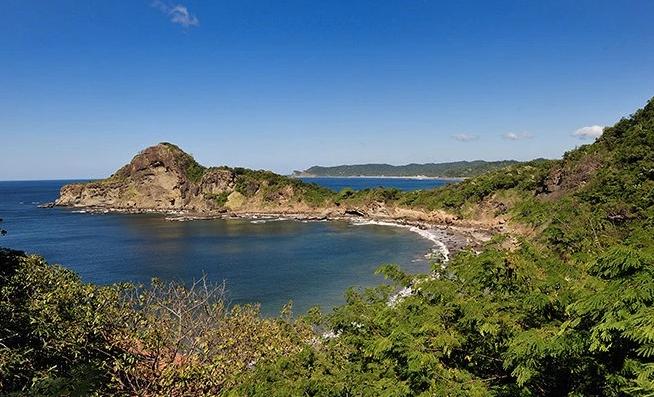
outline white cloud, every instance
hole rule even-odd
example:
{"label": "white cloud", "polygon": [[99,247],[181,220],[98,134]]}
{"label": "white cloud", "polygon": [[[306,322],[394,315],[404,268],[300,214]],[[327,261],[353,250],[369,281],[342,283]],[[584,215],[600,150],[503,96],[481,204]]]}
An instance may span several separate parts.
{"label": "white cloud", "polygon": [[509,132],[502,135],[502,137],[506,140],[510,140],[514,141],[528,139],[534,138],[532,137],[534,136],[529,133],[523,132],[519,133]]}
{"label": "white cloud", "polygon": [[160,0],[154,0],[151,5],[166,15],[170,17],[170,21],[173,23],[178,24],[186,28],[199,25],[199,19],[193,14],[191,14],[185,6],[179,4],[174,6],[170,4],[164,2]]}
{"label": "white cloud", "polygon": [[473,141],[478,139],[478,136],[466,133],[460,133],[458,134],[452,135],[452,138],[460,142],[468,142]]}
{"label": "white cloud", "polygon": [[198,18],[194,15],[190,14],[187,8],[180,5],[176,5],[170,12],[171,20],[173,23],[177,23],[185,27],[194,26],[198,26],[199,22]]}
{"label": "white cloud", "polygon": [[597,125],[588,126],[578,129],[572,134],[580,139],[588,140],[589,139],[595,139],[602,135],[603,131],[605,127]]}

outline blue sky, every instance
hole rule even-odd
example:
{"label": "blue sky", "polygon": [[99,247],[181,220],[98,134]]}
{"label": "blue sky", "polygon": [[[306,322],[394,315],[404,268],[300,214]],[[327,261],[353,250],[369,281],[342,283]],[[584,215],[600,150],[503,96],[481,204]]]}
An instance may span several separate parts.
{"label": "blue sky", "polygon": [[[423,0],[371,1],[259,1],[249,0],[111,1],[3,0],[0,30],[0,180],[105,177],[143,148],[161,141],[175,142],[205,165],[228,165],[270,169],[284,173],[314,165],[374,162],[395,164],[480,159],[490,160],[553,157],[588,141],[574,135],[579,128],[608,125],[642,107],[654,94],[654,1],[427,1]],[[593,135],[593,127],[581,131]]]}

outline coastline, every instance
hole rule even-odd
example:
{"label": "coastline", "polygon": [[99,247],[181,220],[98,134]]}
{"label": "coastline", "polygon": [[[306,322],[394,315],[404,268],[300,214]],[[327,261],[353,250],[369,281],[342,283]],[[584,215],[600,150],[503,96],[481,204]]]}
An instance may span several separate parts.
{"label": "coastline", "polygon": [[339,176],[301,175],[288,175],[289,178],[301,179],[306,178],[322,178],[345,179],[365,179],[369,178],[374,179],[404,179],[427,180],[434,180],[457,181],[462,181],[467,179],[470,177],[451,177],[429,176],[420,175],[408,176],[397,176],[375,175],[368,175],[346,176]]}
{"label": "coastline", "polygon": [[[166,221],[181,222],[218,219],[227,220],[248,220],[252,223],[263,223],[273,221],[287,221],[310,222],[333,221],[347,222],[356,226],[374,225],[392,227],[399,227],[407,229],[434,243],[434,251],[440,253],[445,263],[455,253],[467,248],[477,249],[499,231],[493,228],[461,223],[440,222],[402,217],[372,215],[356,212],[333,213],[329,212],[250,212],[246,211],[238,212],[204,212],[200,213],[187,210],[121,208],[107,207],[65,206],[57,206],[77,213],[100,214],[153,214],[163,216]],[[53,207],[46,204],[45,208]]]}

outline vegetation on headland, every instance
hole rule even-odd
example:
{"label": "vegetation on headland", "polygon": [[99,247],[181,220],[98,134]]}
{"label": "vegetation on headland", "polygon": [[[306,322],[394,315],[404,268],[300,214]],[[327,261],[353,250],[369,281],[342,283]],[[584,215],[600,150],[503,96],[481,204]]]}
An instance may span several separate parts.
{"label": "vegetation on headland", "polygon": [[247,197],[253,197],[256,193],[261,192],[265,202],[278,202],[280,198],[293,195],[294,199],[317,207],[325,204],[334,196],[334,192],[326,188],[313,184],[304,183],[296,179],[288,178],[269,171],[257,170],[253,170],[242,168],[234,168],[233,170],[236,176],[236,190]]}
{"label": "vegetation on headland", "polygon": [[458,178],[478,176],[483,173],[519,163],[515,160],[491,161],[475,160],[477,161],[464,161],[441,163],[413,164],[402,165],[398,166],[386,164],[370,164],[348,165],[330,166],[326,167],[320,166],[313,166],[303,171],[294,171],[294,175],[299,176],[334,176],[339,177],[362,176],[383,176],[406,177],[420,176],[433,177]]}
{"label": "vegetation on headland", "polygon": [[[307,212],[313,215],[341,215],[351,209],[364,213],[371,208],[379,210],[379,203],[389,207],[408,207],[428,211],[442,207],[455,208],[458,202],[454,200],[439,202],[443,197],[444,192],[428,191],[409,195],[393,189],[369,189],[356,192],[346,189],[341,192],[335,192],[313,183],[308,183],[296,178],[283,176],[269,171],[226,167],[206,167],[199,164],[192,156],[173,144],[165,142],[145,149],[107,179],[64,186],[56,204],[95,207],[108,207],[118,210],[186,210],[196,213],[208,213],[229,211],[298,213]],[[478,164],[473,167],[465,169],[476,174],[496,168],[502,164],[513,164],[518,162],[499,162]],[[231,193],[236,194],[229,200]]]}
{"label": "vegetation on headland", "polygon": [[[23,395],[71,395],[83,389],[98,394],[267,396],[654,396],[654,137],[654,99],[641,110],[611,127],[594,143],[572,150],[560,160],[519,164],[437,190],[403,193],[391,189],[326,193],[326,199],[341,203],[380,201],[416,208],[447,210],[464,217],[501,216],[509,223],[508,232],[495,237],[480,252],[462,251],[444,266],[436,262],[430,275],[409,275],[390,265],[379,270],[394,283],[365,291],[347,291],[347,303],[328,314],[313,310],[297,318],[260,319],[254,312],[243,320],[219,304],[207,313],[219,313],[201,333],[184,333],[184,317],[171,315],[166,306],[187,307],[187,291],[176,286],[146,290],[134,295],[130,286],[99,287],[83,284],[70,272],[39,260],[3,250],[0,275],[0,387],[3,393]],[[406,288],[400,298],[394,295],[398,288]]]}

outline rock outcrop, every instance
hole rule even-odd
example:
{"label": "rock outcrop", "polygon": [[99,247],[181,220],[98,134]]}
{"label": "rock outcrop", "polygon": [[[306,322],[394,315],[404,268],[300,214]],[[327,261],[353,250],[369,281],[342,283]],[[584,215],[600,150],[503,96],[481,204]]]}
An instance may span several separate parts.
{"label": "rock outcrop", "polygon": [[227,167],[203,167],[189,155],[173,144],[161,143],[144,150],[107,179],[85,183],[65,185],[54,204],[58,206],[81,207],[99,211],[150,212],[178,213],[183,217],[211,217],[226,214],[237,216],[249,216],[257,214],[292,216],[312,219],[359,218],[416,224],[432,224],[492,229],[498,226],[489,221],[482,222],[466,221],[440,210],[428,211],[416,208],[404,208],[396,203],[373,199],[369,202],[339,200],[339,194],[319,186],[269,172]]}
{"label": "rock outcrop", "polygon": [[181,210],[204,213],[209,212],[223,212],[230,209],[257,212],[268,211],[284,204],[284,210],[311,210],[311,206],[307,205],[302,194],[308,190],[322,189],[268,172],[220,167],[206,168],[200,165],[189,155],[176,146],[168,143],[162,143],[145,149],[109,178],[87,183],[66,185],[61,189],[59,198],[54,203],[59,206],[106,208],[122,210],[149,210],[168,211]]}
{"label": "rock outcrop", "polygon": [[104,180],[80,184],[66,185],[61,189],[60,196],[56,201],[56,205],[107,207],[120,208],[177,209],[186,207],[192,200],[193,196],[192,192],[194,187],[189,178],[185,169],[188,165],[188,155],[175,146],[168,144],[160,144],[146,149],[133,158],[131,162],[120,169],[112,176]]}

